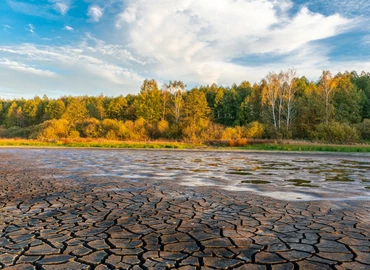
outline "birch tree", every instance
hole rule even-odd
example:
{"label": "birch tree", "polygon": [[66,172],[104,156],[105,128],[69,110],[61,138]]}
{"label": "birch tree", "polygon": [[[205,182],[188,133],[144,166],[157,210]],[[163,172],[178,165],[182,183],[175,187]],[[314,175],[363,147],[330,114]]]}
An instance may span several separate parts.
{"label": "birch tree", "polygon": [[177,126],[179,122],[181,117],[184,106],[184,100],[185,86],[183,82],[181,81],[170,81],[168,85],[167,84],[167,89],[171,95],[172,97],[172,102],[173,108],[172,112],[175,122]]}
{"label": "birch tree", "polygon": [[264,86],[262,92],[262,103],[267,106],[272,123],[276,131],[277,129],[278,131],[277,114],[277,103],[279,90],[280,86],[279,77],[277,74],[271,72],[266,76]]}
{"label": "birch tree", "polygon": [[284,73],[284,81],[286,88],[285,95],[286,93],[285,101],[286,99],[286,129],[289,130],[291,126],[294,115],[296,103],[296,95],[298,88],[296,85],[296,71],[292,69],[291,69]]}
{"label": "birch tree", "polygon": [[333,77],[330,71],[326,71],[324,70],[321,77],[320,76],[319,89],[320,89],[324,99],[325,105],[324,103],[325,111],[325,123],[327,124],[329,123],[330,113],[330,109],[332,106],[332,101],[333,91],[335,90],[336,86],[336,81]]}

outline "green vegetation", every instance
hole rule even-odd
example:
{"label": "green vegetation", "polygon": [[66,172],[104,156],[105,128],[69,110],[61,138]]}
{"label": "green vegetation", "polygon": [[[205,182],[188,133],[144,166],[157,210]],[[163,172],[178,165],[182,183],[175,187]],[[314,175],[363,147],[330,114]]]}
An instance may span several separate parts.
{"label": "green vegetation", "polygon": [[2,139],[0,142],[0,146],[11,146],[20,147],[24,146],[31,147],[70,147],[93,148],[132,148],[139,149],[143,148],[152,149],[198,149],[204,147],[203,145],[199,144],[184,143],[170,142],[132,142],[110,141],[106,140],[88,141],[73,141],[69,140],[59,141],[53,141],[49,142],[45,141],[17,139]]}
{"label": "green vegetation", "polygon": [[253,150],[276,151],[308,151],[317,152],[315,151],[324,152],[370,152],[370,145],[330,145],[308,144],[287,144],[281,143],[283,144],[264,144],[246,145],[237,149],[249,150]]}
{"label": "green vegetation", "polygon": [[[98,139],[97,140],[67,139],[56,141],[26,140],[28,139],[0,139],[0,147],[12,146],[17,147],[56,147],[107,148],[134,148],[138,149],[142,148],[161,149],[191,149],[214,150],[239,150],[262,151],[290,151],[305,152],[309,151],[316,152],[370,152],[370,145],[330,145],[308,144],[286,144],[282,142],[278,143],[258,144],[252,144],[241,147],[230,147],[226,145],[217,146],[217,147],[205,144],[199,143],[162,142],[152,141],[154,142],[140,142],[118,141]],[[228,173],[232,174],[249,175],[252,173],[240,171],[228,172]],[[193,160],[193,162],[201,162],[201,160]],[[217,164],[210,164],[210,166],[217,166]]]}
{"label": "green vegetation", "polygon": [[270,181],[260,180],[245,180],[247,181],[243,181],[240,183],[247,184],[253,184],[257,185],[262,184],[268,184],[272,183]]}
{"label": "green vegetation", "polygon": [[[153,141],[177,141],[193,143],[203,143],[214,146],[227,146],[253,150],[316,151],[334,151],[369,152],[369,146],[333,146],[317,144],[367,144],[370,140],[370,73],[345,73],[334,76],[328,71],[324,71],[318,82],[310,82],[304,77],[298,78],[293,70],[278,73],[270,73],[258,84],[251,85],[248,81],[229,87],[219,86],[215,84],[198,87],[186,91],[184,83],[180,81],[169,82],[160,89],[155,80],[144,80],[139,94],[115,97],[99,96],[66,96],[56,99],[50,99],[46,96],[29,99],[0,100],[0,138],[19,138],[33,140],[19,144],[44,145],[57,145],[89,147],[141,147],[182,148],[182,144],[140,143],[126,143],[126,141],[142,142]],[[315,143],[293,144],[276,144],[268,141],[275,140],[283,141],[291,139]],[[257,145],[250,142],[262,139],[267,143]]]}
{"label": "green vegetation", "polygon": [[319,187],[318,185],[314,185],[310,184],[312,182],[308,180],[296,179],[289,179],[291,180],[286,180],[286,181],[291,183],[295,186],[300,187],[311,187],[309,188],[315,187]]}

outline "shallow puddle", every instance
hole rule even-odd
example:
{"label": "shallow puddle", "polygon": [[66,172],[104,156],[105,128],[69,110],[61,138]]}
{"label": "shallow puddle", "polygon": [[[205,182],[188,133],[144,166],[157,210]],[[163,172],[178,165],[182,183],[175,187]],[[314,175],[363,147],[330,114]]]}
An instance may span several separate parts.
{"label": "shallow puddle", "polygon": [[227,172],[227,174],[242,175],[252,175],[252,173],[240,171],[235,171],[233,172]]}
{"label": "shallow puddle", "polygon": [[258,180],[244,180],[246,181],[242,181],[241,183],[246,184],[258,184],[256,185],[261,184],[268,184],[272,183],[270,181]]}
{"label": "shallow puddle", "polygon": [[338,154],[306,153],[302,154],[292,153],[207,152],[185,151],[99,150],[70,149],[66,150],[58,149],[39,150],[27,149],[5,149],[0,151],[17,153],[27,158],[32,159],[39,168],[56,168],[62,171],[61,175],[53,175],[53,179],[76,179],[76,181],[89,181],[90,179],[109,178],[109,181],[142,181],[159,186],[164,181],[193,188],[210,188],[223,189],[237,192],[252,193],[284,200],[370,200],[370,154]]}

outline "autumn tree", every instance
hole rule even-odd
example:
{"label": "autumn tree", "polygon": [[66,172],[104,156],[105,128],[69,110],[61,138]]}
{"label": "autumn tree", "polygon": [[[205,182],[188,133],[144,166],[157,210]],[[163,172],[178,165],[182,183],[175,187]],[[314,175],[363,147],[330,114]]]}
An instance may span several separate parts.
{"label": "autumn tree", "polygon": [[168,114],[169,106],[171,99],[171,93],[169,87],[169,85],[165,84],[162,87],[161,91],[162,107],[162,120],[166,120],[167,114]]}
{"label": "autumn tree", "polygon": [[296,96],[297,88],[295,84],[296,82],[295,77],[297,73],[293,70],[289,70],[286,72],[280,72],[279,74],[273,73],[269,73],[265,79],[263,83],[264,85],[262,93],[262,101],[264,105],[268,108],[269,112],[269,118],[272,119],[272,123],[276,131],[280,132],[284,129],[289,132],[293,120],[296,103]]}
{"label": "autumn tree", "polygon": [[[108,118],[113,119],[121,120],[125,120],[126,116],[126,111],[128,106],[127,101],[122,95],[119,96],[110,100],[108,104],[106,112],[107,114]],[[105,113],[105,112],[103,113],[103,108],[100,109],[100,114],[106,114]]]}
{"label": "autumn tree", "polygon": [[24,116],[22,107],[18,105],[16,101],[13,101],[8,109],[6,117],[6,126],[9,127],[15,126],[22,127],[24,123]]}
{"label": "autumn tree", "polygon": [[171,113],[174,118],[175,125],[179,125],[178,124],[182,115],[183,110],[184,106],[185,85],[182,81],[170,81],[168,85],[166,85],[166,87],[168,91],[171,95]]}
{"label": "autumn tree", "polygon": [[44,117],[46,120],[55,119],[60,119],[64,113],[66,109],[65,103],[60,99],[56,100],[50,100],[45,107],[44,112]]}
{"label": "autumn tree", "polygon": [[39,104],[41,100],[37,99],[30,99],[25,102],[23,111],[24,113],[25,121],[25,123],[27,126],[38,123],[37,122],[37,118],[38,114]]}
{"label": "autumn tree", "polygon": [[87,104],[87,108],[90,116],[97,119],[102,120],[106,117],[106,104],[105,104],[108,99],[102,94],[100,94],[100,95],[96,97],[88,98]]}
{"label": "autumn tree", "polygon": [[63,113],[62,118],[67,120],[71,123],[75,123],[75,122],[84,120],[87,116],[88,115],[88,111],[86,107],[86,105],[82,97],[77,97],[73,98],[70,98],[69,103],[66,108],[65,112]]}

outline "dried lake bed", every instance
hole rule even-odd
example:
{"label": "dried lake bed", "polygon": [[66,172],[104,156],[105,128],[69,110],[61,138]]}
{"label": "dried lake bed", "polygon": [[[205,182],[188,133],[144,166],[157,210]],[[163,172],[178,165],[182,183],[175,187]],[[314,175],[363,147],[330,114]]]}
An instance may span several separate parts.
{"label": "dried lake bed", "polygon": [[63,149],[0,149],[0,268],[29,269],[162,269],[170,268],[201,269],[370,269],[370,154],[289,153],[202,151],[109,150]]}

